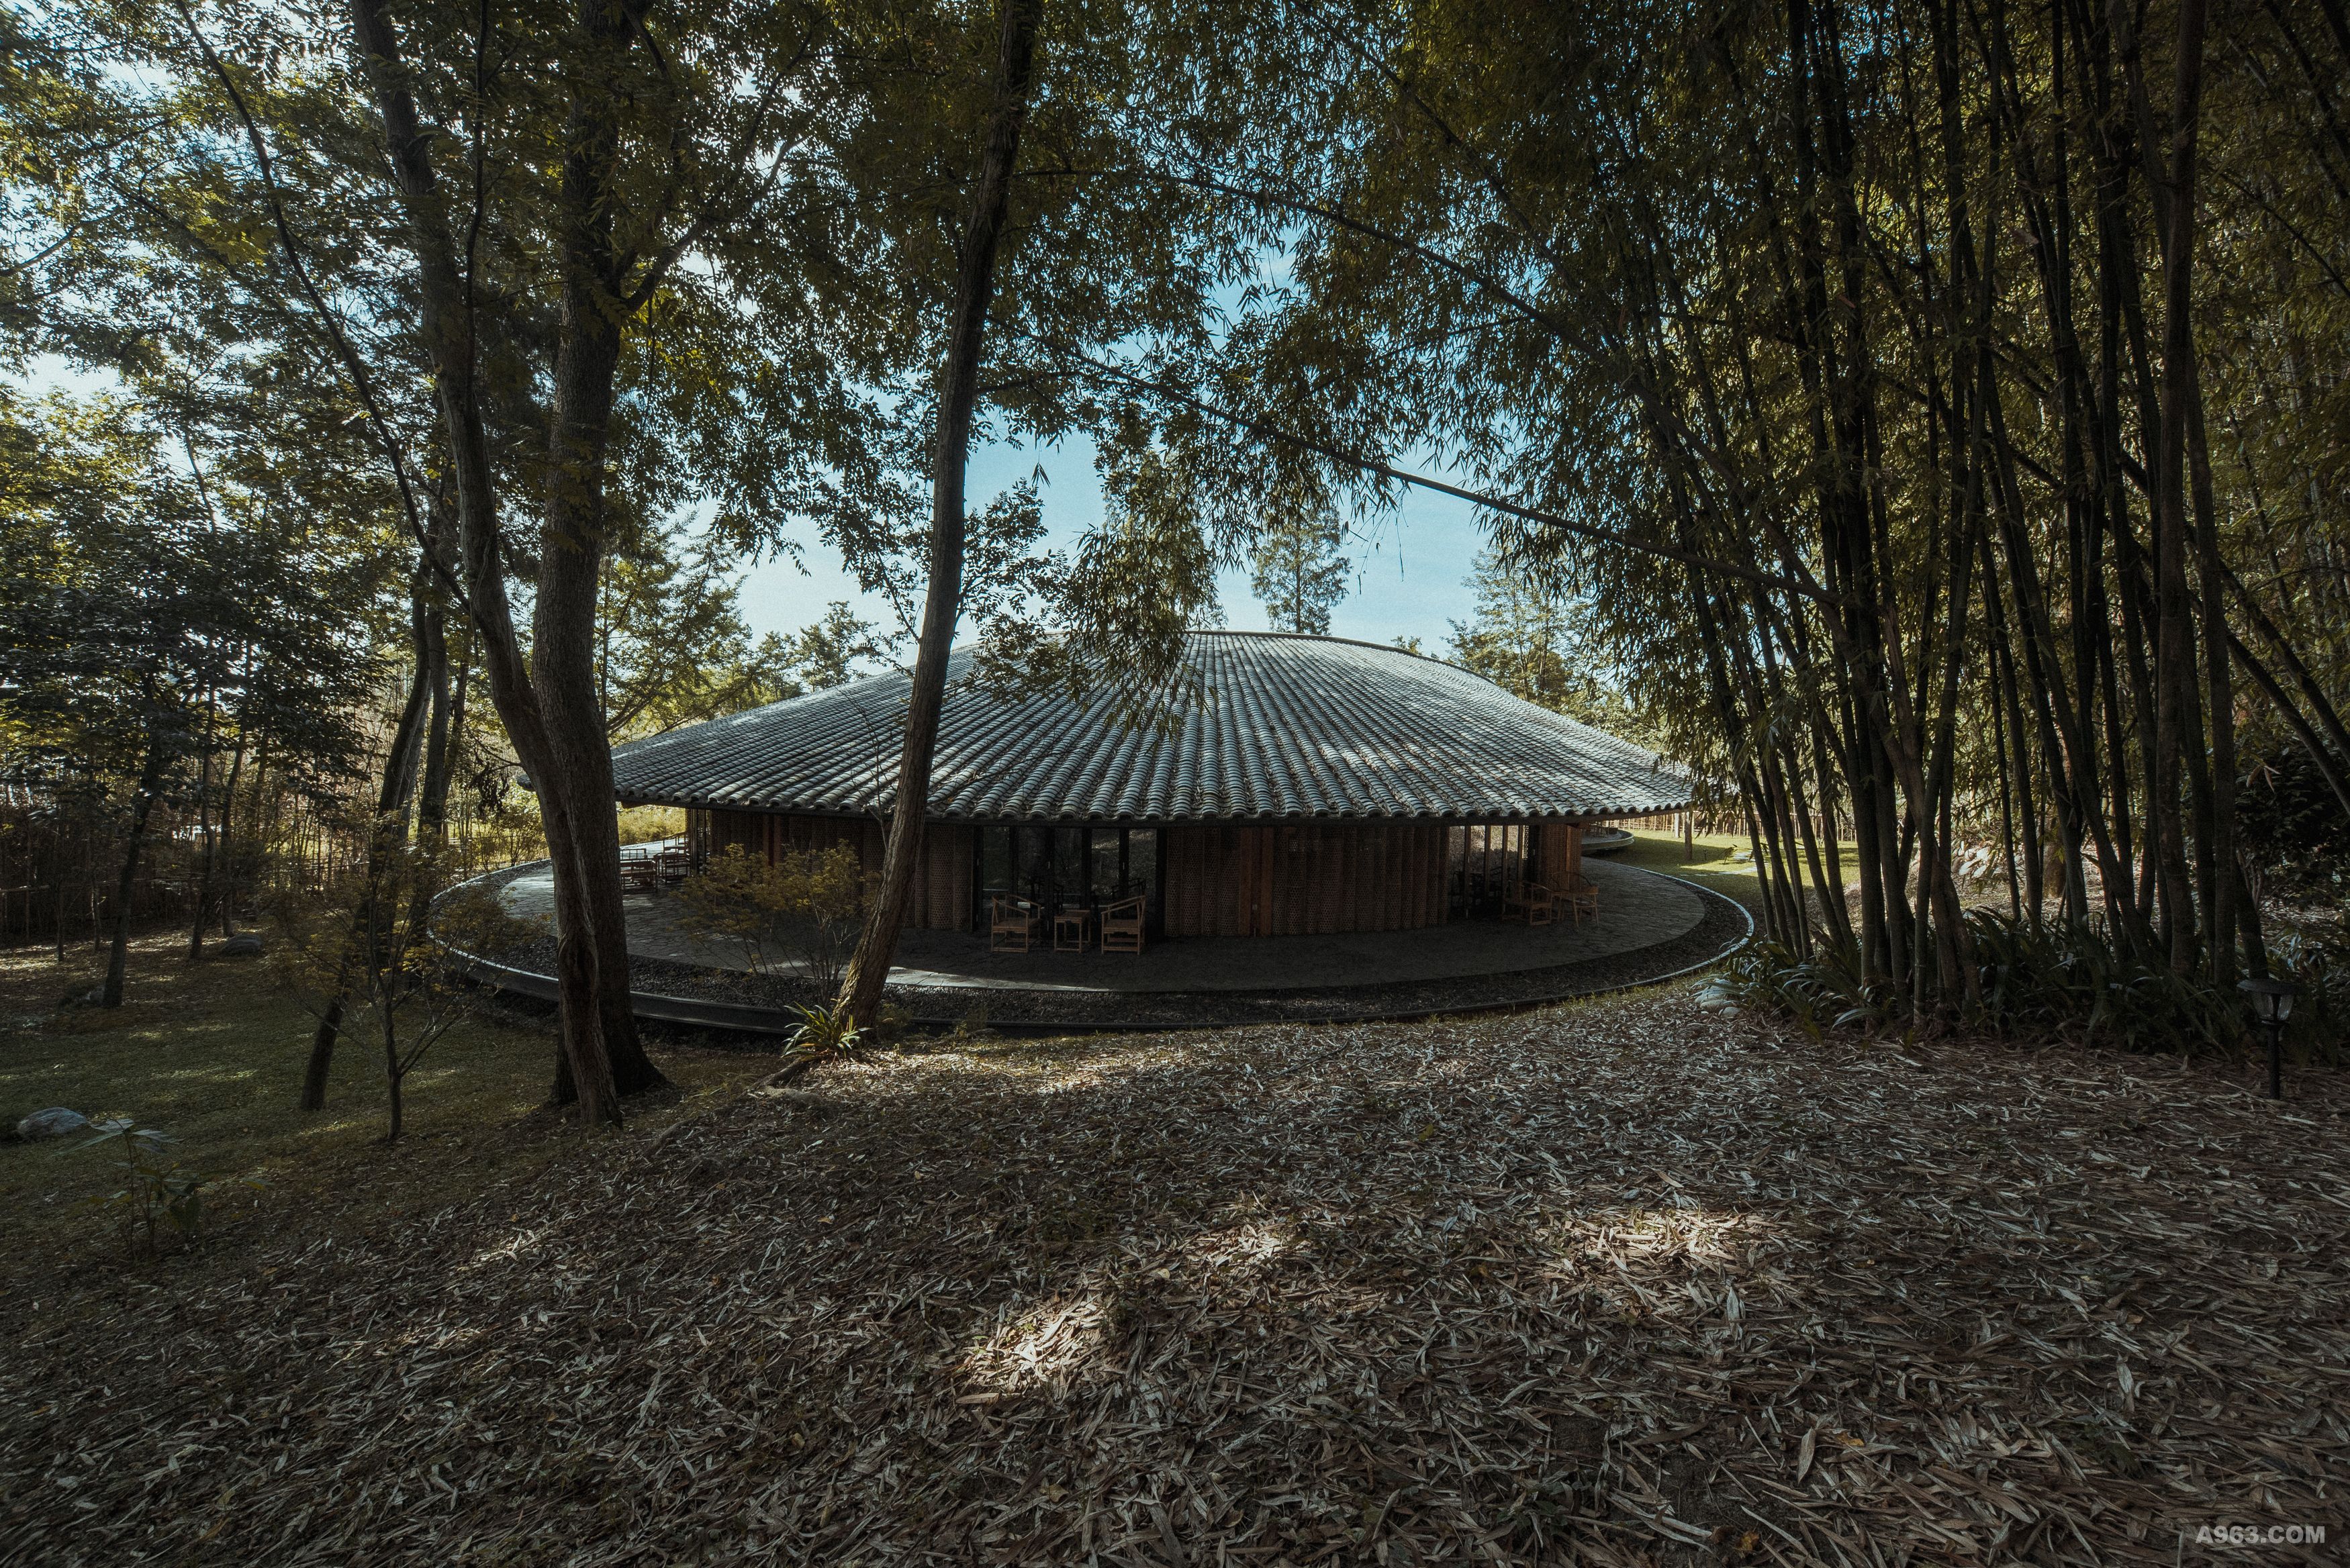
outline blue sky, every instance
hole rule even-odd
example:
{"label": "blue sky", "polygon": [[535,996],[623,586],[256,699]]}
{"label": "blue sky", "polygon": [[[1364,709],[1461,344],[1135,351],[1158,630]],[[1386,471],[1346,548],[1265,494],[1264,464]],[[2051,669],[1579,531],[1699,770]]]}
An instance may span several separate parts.
{"label": "blue sky", "polygon": [[[1352,593],[1333,613],[1333,634],[1380,643],[1417,635],[1427,652],[1440,652],[1451,619],[1468,620],[1474,600],[1466,584],[1473,558],[1485,541],[1471,507],[1452,498],[1407,488],[1394,511],[1367,521],[1344,551],[1353,566]],[[1076,439],[1045,449],[999,443],[974,451],[967,483],[972,509],[1041,467],[1045,477],[1039,489],[1050,547],[1069,545],[1102,519],[1102,494],[1090,442]],[[834,555],[812,544],[800,568],[788,560],[764,563],[747,573],[742,607],[754,631],[790,632],[820,618],[830,600],[846,599],[868,618],[887,621],[886,606],[861,597]],[[1246,570],[1227,570],[1219,580],[1219,594],[1229,626],[1240,630],[1265,628],[1265,613],[1251,595]]]}

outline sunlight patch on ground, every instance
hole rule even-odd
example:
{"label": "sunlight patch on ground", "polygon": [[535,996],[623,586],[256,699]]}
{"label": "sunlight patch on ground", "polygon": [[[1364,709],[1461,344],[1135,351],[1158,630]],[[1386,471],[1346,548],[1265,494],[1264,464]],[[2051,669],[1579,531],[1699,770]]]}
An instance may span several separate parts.
{"label": "sunlight patch on ground", "polygon": [[166,1085],[213,1085],[254,1082],[261,1075],[256,1066],[222,1064],[213,1065],[185,1065],[151,1073],[149,1076],[151,1082]]}
{"label": "sunlight patch on ground", "polygon": [[[1048,1042],[968,1041],[816,1073],[780,1094],[727,1097],[667,1132],[542,1137],[561,1166],[485,1181],[487,1155],[517,1124],[484,1125],[436,1205],[395,1184],[434,1167],[421,1138],[355,1171],[379,1230],[294,1229],[269,1253],[303,1288],[255,1289],[250,1266],[192,1278],[168,1340],[81,1282],[73,1311],[30,1314],[0,1373],[0,1407],[29,1423],[21,1540],[61,1561],[132,1520],[151,1557],[260,1561],[292,1539],[320,1558],[458,1560],[491,1542],[582,1562],[726,1560],[749,1522],[797,1561],[918,1562],[947,1541],[991,1562],[1656,1563],[1656,1545],[1717,1546],[1710,1563],[2056,1562],[2138,1563],[2147,1524],[2237,1507],[2251,1474],[2280,1510],[2329,1508],[2350,1438],[2337,1420],[2350,1249],[2338,1094],[2314,1084],[2285,1117],[2207,1069],[1942,1040],[1888,1049],[1703,1014],[1682,987],[1503,1019]],[[478,1108],[544,1072],[544,1037],[515,1044],[511,1085],[476,1085]],[[755,1079],[774,1059],[739,1058],[696,1081]]]}
{"label": "sunlight patch on ground", "polygon": [[551,1231],[552,1226],[523,1227],[513,1232],[498,1243],[477,1251],[462,1268],[467,1271],[484,1268],[495,1263],[518,1262],[526,1252],[536,1251]]}
{"label": "sunlight patch on ground", "polygon": [[[1209,1283],[1228,1287],[1259,1277],[1285,1255],[1298,1250],[1304,1240],[1296,1224],[1287,1220],[1257,1220],[1224,1231],[1205,1232],[1187,1240],[1179,1250],[1187,1278],[1195,1266],[1206,1272]],[[1170,1277],[1164,1269],[1158,1277]]]}
{"label": "sunlight patch on ground", "polygon": [[[955,1368],[975,1389],[961,1402],[978,1404],[1032,1389],[1065,1391],[1103,1348],[1112,1308],[1103,1293],[1089,1291],[1055,1299],[1032,1309],[1010,1315],[957,1364]],[[1095,1367],[1097,1376],[1107,1368]]]}

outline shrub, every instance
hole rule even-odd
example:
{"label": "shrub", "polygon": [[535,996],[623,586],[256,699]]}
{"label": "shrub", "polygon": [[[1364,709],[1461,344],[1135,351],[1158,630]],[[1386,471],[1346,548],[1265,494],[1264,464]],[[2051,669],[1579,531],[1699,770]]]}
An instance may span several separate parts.
{"label": "shrub", "polygon": [[1757,937],[1745,941],[1725,962],[1722,971],[1710,982],[1700,1002],[1709,1006],[1738,1005],[1771,1009],[1787,1015],[1807,1033],[1817,1037],[1825,1027],[1876,1026],[1887,1017],[1898,1001],[1887,981],[1868,982],[1859,974],[1856,955],[1851,949],[1823,940],[1811,956],[1799,956],[1777,940]]}
{"label": "shrub", "polygon": [[2245,1018],[2239,999],[2131,952],[2111,938],[2101,921],[2044,924],[2038,928],[2004,913],[1981,909],[1969,912],[1968,924],[1980,966],[1982,998],[1975,1021],[2002,1034],[2109,1041],[2134,1051],[2234,1050],[2245,1040]]}
{"label": "shrub", "polygon": [[2345,874],[2350,874],[2350,816],[2310,754],[2299,743],[2286,742],[2248,758],[2239,786],[2237,825],[2243,853],[2251,865],[2262,868],[2275,893],[2337,901],[2344,896]]}
{"label": "shrub", "polygon": [[544,922],[521,920],[506,910],[496,891],[475,881],[448,888],[448,857],[431,843],[394,848],[370,871],[355,871],[316,897],[287,895],[274,904],[273,964],[284,987],[322,1024],[314,1038],[303,1104],[313,1110],[323,1106],[328,1064],[339,1039],[357,1044],[371,1033],[381,1054],[388,1093],[388,1141],[397,1141],[404,1129],[404,1082],[425,1053],[463,1021],[475,1005],[475,992],[446,960],[447,951],[494,955],[521,945],[544,929]]}
{"label": "shrub", "polygon": [[685,911],[681,922],[690,933],[735,949],[754,972],[767,972],[792,956],[820,992],[835,992],[859,933],[870,901],[870,884],[853,848],[837,844],[827,850],[783,854],[773,865],[734,845],[714,857],[679,892]]}
{"label": "shrub", "polygon": [[858,1059],[863,1051],[866,1040],[847,1008],[804,1007],[792,1010],[802,1023],[786,1045],[786,1054],[806,1060],[812,1065]]}

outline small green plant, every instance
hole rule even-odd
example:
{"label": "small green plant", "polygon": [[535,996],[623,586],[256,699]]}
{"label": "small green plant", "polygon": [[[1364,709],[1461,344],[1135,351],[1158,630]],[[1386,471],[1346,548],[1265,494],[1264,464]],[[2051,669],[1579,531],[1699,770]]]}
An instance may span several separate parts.
{"label": "small green plant", "polygon": [[801,1007],[791,1010],[802,1022],[786,1044],[786,1054],[813,1065],[858,1059],[865,1050],[866,1040],[847,1008]]}
{"label": "small green plant", "polygon": [[2160,957],[2135,953],[2100,921],[2048,922],[2036,927],[1993,909],[1969,912],[1967,922],[1981,971],[1981,1021],[2002,1034],[2114,1044],[2134,1052],[2231,1051],[2246,1035],[2239,999],[2173,972]]}
{"label": "small green plant", "polygon": [[371,1034],[383,1062],[389,1113],[386,1142],[397,1142],[404,1129],[406,1081],[425,1053],[471,1014],[477,994],[445,954],[497,954],[527,941],[545,928],[509,914],[496,892],[475,882],[448,888],[450,857],[438,846],[421,843],[397,846],[361,873],[332,885],[323,896],[287,895],[271,908],[276,929],[273,964],[283,985],[321,1024],[312,1042],[303,1104],[307,1109],[323,1109],[329,1066],[338,1041],[363,1046]]}
{"label": "small green plant", "polygon": [[129,1255],[154,1255],[161,1231],[166,1229],[188,1241],[201,1234],[205,1212],[204,1193],[224,1184],[258,1189],[259,1178],[231,1179],[162,1160],[162,1152],[172,1137],[158,1129],[139,1127],[133,1118],[117,1116],[96,1123],[93,1136],[66,1152],[69,1154],[109,1145],[123,1173],[123,1187],[94,1203],[112,1214]]}
{"label": "small green plant", "polygon": [[1709,983],[1702,1000],[1710,1008],[1728,1004],[1773,1009],[1786,1014],[1815,1038],[1826,1028],[1873,1027],[1890,1015],[1896,1002],[1894,988],[1882,980],[1869,981],[1860,975],[1856,954],[1849,945],[1822,940],[1809,957],[1800,957],[1781,942],[1759,937],[1751,939],[1730,955],[1721,973]]}

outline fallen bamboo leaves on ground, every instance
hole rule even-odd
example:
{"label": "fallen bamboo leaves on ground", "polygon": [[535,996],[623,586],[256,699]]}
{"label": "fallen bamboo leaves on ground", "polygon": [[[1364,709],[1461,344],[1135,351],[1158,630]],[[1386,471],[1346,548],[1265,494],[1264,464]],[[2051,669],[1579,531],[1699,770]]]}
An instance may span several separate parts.
{"label": "fallen bamboo leaves on ground", "polygon": [[[2201,1523],[2324,1523],[2342,1541],[2350,1451],[2350,1188],[2340,1082],[2311,1074],[2279,1107],[2214,1070],[2159,1059],[1955,1042],[1896,1047],[1705,1015],[1682,988],[1511,1018],[951,1048],[833,1067],[643,1143],[605,1137],[536,1180],[359,1244],[295,1243],[237,1283],[30,1323],[1,1374],[7,1501],[0,1558],[52,1563],[2171,1563]],[[2328,1546],[2292,1546],[2261,1560],[2324,1562]]]}

